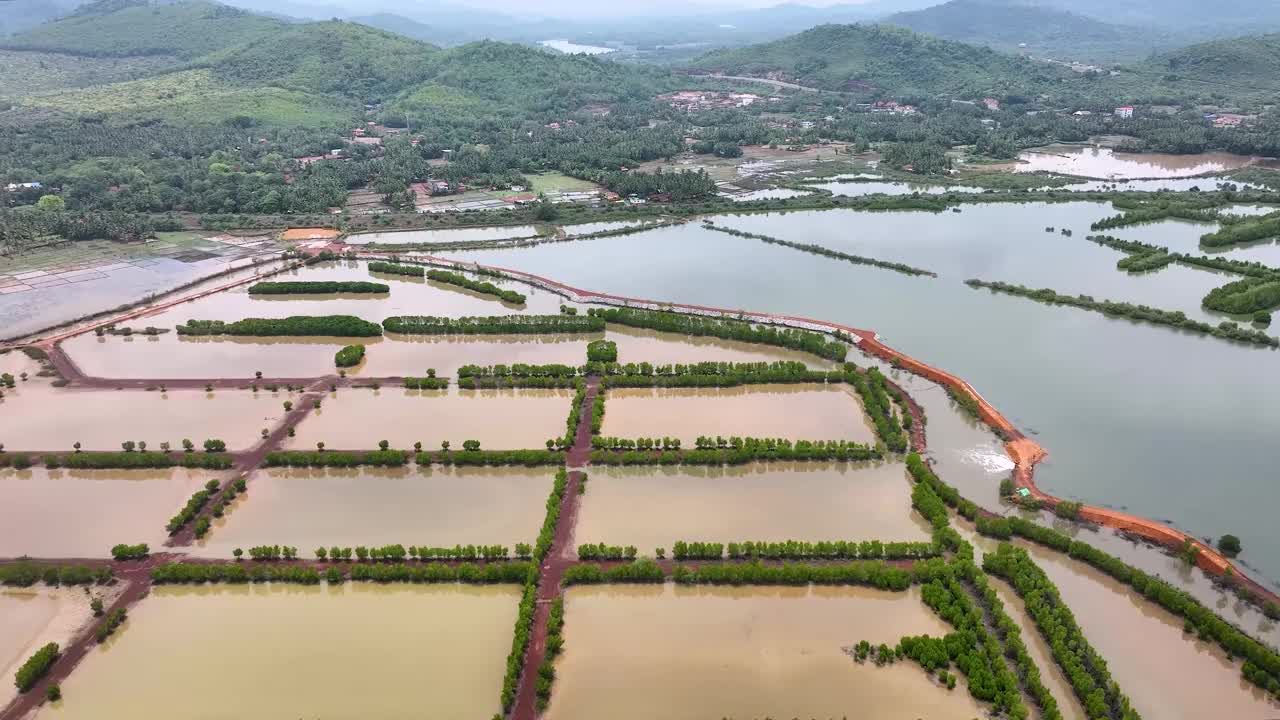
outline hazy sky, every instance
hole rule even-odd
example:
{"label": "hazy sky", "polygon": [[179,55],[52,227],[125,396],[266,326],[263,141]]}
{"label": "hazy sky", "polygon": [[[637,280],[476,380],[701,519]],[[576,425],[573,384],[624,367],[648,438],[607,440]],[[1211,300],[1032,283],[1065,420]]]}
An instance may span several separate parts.
{"label": "hazy sky", "polygon": [[[524,0],[287,0],[279,4],[283,7],[288,5],[323,8],[340,8],[350,13],[389,12],[419,16],[441,5],[463,6],[519,16],[642,16],[658,14],[690,14],[702,11],[709,11],[769,7],[787,2],[787,0],[645,0],[641,2],[601,2],[597,0],[539,0],[535,3]],[[840,4],[860,4],[874,0],[804,0],[793,4],[821,7]],[[231,4],[248,4],[261,5],[262,1],[230,0]],[[420,10],[416,13],[407,11]]]}

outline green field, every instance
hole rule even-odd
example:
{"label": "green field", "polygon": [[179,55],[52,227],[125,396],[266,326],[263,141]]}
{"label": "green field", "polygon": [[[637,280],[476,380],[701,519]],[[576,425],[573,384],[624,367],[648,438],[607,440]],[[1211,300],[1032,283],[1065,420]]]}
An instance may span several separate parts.
{"label": "green field", "polygon": [[130,80],[171,67],[176,61],[174,57],[161,55],[126,58],[89,58],[52,53],[0,50],[0,97],[19,98],[30,95],[55,92],[74,88],[113,83]]}
{"label": "green field", "polygon": [[578,191],[599,189],[599,186],[593,183],[564,175],[560,173],[546,173],[538,175],[528,175],[532,191],[539,193],[552,192]]}

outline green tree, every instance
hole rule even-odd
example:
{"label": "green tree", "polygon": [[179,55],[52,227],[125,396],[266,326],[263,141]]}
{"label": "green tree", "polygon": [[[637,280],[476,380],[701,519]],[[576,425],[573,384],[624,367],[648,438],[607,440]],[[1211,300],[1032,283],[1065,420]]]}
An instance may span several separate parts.
{"label": "green tree", "polygon": [[1230,534],[1222,535],[1218,540],[1218,548],[1227,556],[1233,558],[1237,556],[1242,551],[1242,546],[1238,537]]}
{"label": "green tree", "polygon": [[40,197],[37,202],[37,206],[40,210],[54,212],[60,212],[65,210],[65,202],[63,198],[58,195],[47,194]]}

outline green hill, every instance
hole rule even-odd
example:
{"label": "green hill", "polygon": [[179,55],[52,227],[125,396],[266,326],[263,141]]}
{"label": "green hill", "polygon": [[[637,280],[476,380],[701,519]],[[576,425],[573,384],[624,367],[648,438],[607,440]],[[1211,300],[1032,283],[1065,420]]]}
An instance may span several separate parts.
{"label": "green hill", "polygon": [[691,69],[737,75],[766,76],[828,90],[907,96],[943,95],[973,97],[977,95],[1037,92],[1064,76],[1063,71],[1047,65],[1005,55],[986,48],[930,37],[897,27],[855,24],[851,25],[824,25],[774,42],[712,52],[691,63]]}
{"label": "green hill", "polygon": [[1145,58],[1158,49],[1165,49],[1178,44],[1168,34],[1111,24],[1073,13],[1048,7],[1028,5],[1014,0],[953,0],[926,9],[892,15],[882,22],[933,36],[965,43],[984,45],[998,50],[1027,53],[1040,57],[1104,63]]}
{"label": "green hill", "polygon": [[1230,96],[1280,92],[1280,33],[1211,41],[1176,50],[1152,58],[1134,69],[1154,77],[1158,75],[1163,84],[1175,84],[1203,91],[1218,91]]}
{"label": "green hill", "polygon": [[266,37],[213,53],[199,60],[197,64],[208,67],[225,82],[240,85],[269,85],[308,92],[338,94],[351,97],[379,99],[425,81],[436,62],[437,48],[405,37],[356,23],[331,21],[284,26]]}
{"label": "green hill", "polygon": [[156,6],[140,6],[125,0],[104,5],[97,3],[81,8],[76,15],[38,26],[4,41],[1,47],[16,50],[28,50],[95,57],[125,57],[151,55],[170,55],[179,58],[191,59],[234,45],[262,38],[289,26],[283,22],[211,2],[195,1]]}

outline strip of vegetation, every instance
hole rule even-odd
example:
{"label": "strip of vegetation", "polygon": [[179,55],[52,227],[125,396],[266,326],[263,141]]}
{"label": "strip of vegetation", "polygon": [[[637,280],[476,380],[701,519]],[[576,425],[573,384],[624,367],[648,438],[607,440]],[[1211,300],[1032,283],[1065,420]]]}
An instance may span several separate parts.
{"label": "strip of vegetation", "polygon": [[566,569],[563,578],[563,585],[617,583],[636,583],[659,584],[665,582],[666,576],[660,566],[653,559],[643,558],[630,563],[607,568],[601,565],[587,564],[577,564]]}
{"label": "strip of vegetation", "polygon": [[841,382],[845,379],[843,372],[811,370],[803,362],[787,361],[748,363],[708,362],[655,366],[649,363],[610,364],[601,368],[605,375],[601,382],[604,387],[729,387],[752,384],[823,382]]}
{"label": "strip of vegetation", "polygon": [[138,560],[146,558],[149,554],[149,546],[145,543],[136,545],[118,544],[111,548],[111,554],[114,560],[120,561],[131,560]]}
{"label": "strip of vegetation", "polygon": [[204,488],[193,494],[186,504],[166,525],[166,529],[170,535],[175,534],[194,518],[207,503],[210,497],[219,489],[220,485],[217,480],[209,480]]}
{"label": "strip of vegetation", "polygon": [[1211,310],[1232,314],[1250,314],[1280,306],[1280,275],[1268,278],[1248,277],[1210,290],[1203,300],[1202,305]]}
{"label": "strip of vegetation", "polygon": [[107,584],[113,580],[113,572],[109,567],[91,568],[82,566],[39,565],[28,561],[20,561],[12,564],[0,565],[0,585],[22,587],[30,587],[38,581],[51,586],[71,586],[76,585]]}
{"label": "strip of vegetation", "polygon": [[314,452],[308,451],[275,451],[267,454],[264,459],[264,464],[268,467],[353,467],[367,465],[385,467],[401,466],[407,463],[409,455],[406,451],[396,450],[385,450],[358,452],[332,451],[319,450]]}
{"label": "strip of vegetation", "polygon": [[338,583],[348,580],[381,582],[439,583],[456,582],[471,584],[486,584],[524,582],[533,568],[529,562],[504,562],[479,565],[471,563],[451,564],[435,562],[424,564],[355,564],[346,572],[338,566],[331,566],[322,572],[310,566],[232,563],[190,563],[177,562],[163,564],[153,569],[150,575],[155,583],[166,584],[288,582],[302,584],[318,584],[322,579],[330,583]]}
{"label": "strip of vegetation", "polygon": [[537,569],[548,553],[554,540],[555,530],[559,519],[561,504],[567,488],[568,477],[565,469],[561,468],[557,473],[551,493],[546,502],[546,514],[534,548],[534,561],[526,575],[524,591],[517,615],[511,650],[507,659],[507,665],[501,696],[501,702],[504,712],[509,712],[514,702],[520,679],[524,657],[531,635],[536,602],[536,592],[538,577]]}
{"label": "strip of vegetation", "polygon": [[364,358],[367,348],[363,345],[348,345],[344,347],[335,354],[335,366],[341,368],[352,367],[359,364]]}
{"label": "strip of vegetation", "polygon": [[1130,256],[1117,261],[1117,269],[1133,274],[1154,271],[1170,265],[1178,259],[1176,255],[1157,252]]}
{"label": "strip of vegetation", "polygon": [[695,336],[709,336],[723,339],[770,345],[803,351],[834,361],[844,361],[848,348],[840,342],[830,341],[821,333],[790,328],[758,325],[742,320],[732,320],[686,315],[670,312],[638,310],[627,308],[593,308],[588,311],[589,316],[609,323]]}
{"label": "strip of vegetation", "polygon": [[769,244],[775,244],[813,254],[846,261],[854,264],[870,266],[886,269],[908,275],[919,276],[937,277],[936,273],[901,263],[880,260],[846,253],[814,244],[790,242],[766,235],[753,233],[717,226],[711,220],[704,220],[703,229],[716,231],[739,237],[759,240]]}
{"label": "strip of vegetation", "polygon": [[564,463],[564,453],[560,451],[536,449],[508,450],[465,450],[461,452],[444,451],[431,453],[417,453],[416,462],[419,466],[433,463],[458,466],[488,466],[519,465],[530,467],[548,465],[560,465]]}
{"label": "strip of vegetation", "polygon": [[125,608],[121,607],[110,612],[100,624],[95,633],[96,639],[98,643],[102,643],[106,641],[127,618],[127,613]]}
{"label": "strip of vegetation", "polygon": [[1027,611],[1050,646],[1053,656],[1063,670],[1089,718],[1111,718],[1115,720],[1138,720],[1140,716],[1112,678],[1106,663],[1084,636],[1068,606],[1062,600],[1056,587],[1022,549],[1001,542],[995,553],[985,553],[982,566],[986,572],[1006,579],[1024,601]]}
{"label": "strip of vegetation", "polygon": [[501,364],[489,366],[466,365],[458,369],[458,387],[465,389],[513,388],[561,388],[576,387],[581,369],[561,364],[533,365],[517,363],[509,366]]}
{"label": "strip of vegetation", "polygon": [[845,364],[845,378],[859,393],[868,416],[872,419],[877,435],[891,452],[906,452],[908,443],[908,436],[894,411],[889,385],[887,380],[877,368],[868,368],[865,374],[859,373],[852,364]]}
{"label": "strip of vegetation", "polygon": [[[1127,203],[1130,207],[1120,214],[1102,219],[1092,224],[1091,229],[1096,231],[1113,229],[1142,224],[1157,222],[1168,219],[1177,219],[1197,222],[1216,223],[1222,219],[1214,208],[1189,207],[1175,204],[1167,204],[1159,206],[1150,206],[1133,203]],[[1122,207],[1127,204],[1121,201],[1115,201],[1116,207]]]}
{"label": "strip of vegetation", "polygon": [[[1246,658],[1242,673],[1246,679],[1280,698],[1280,654],[1243,633],[1184,591],[1161,579],[1136,568],[1113,556],[1056,530],[1040,526],[1018,516],[997,518],[978,518],[977,530],[984,535],[1006,540],[1016,535],[1066,554],[1071,558],[1087,563],[1133,589],[1184,620],[1186,631],[1195,633],[1199,639],[1216,641],[1230,656]],[[1280,608],[1271,603],[1264,609],[1269,618],[1280,618]]]}
{"label": "strip of vegetation", "polygon": [[604,331],[605,321],[593,317],[561,315],[512,315],[510,316],[470,317],[453,318],[428,316],[393,316],[383,321],[383,326],[388,333],[437,335],[532,334],[587,333]]}
{"label": "strip of vegetation", "polygon": [[553,602],[549,612],[548,623],[548,632],[546,640],[546,655],[538,670],[539,675],[536,687],[536,705],[539,712],[545,710],[549,702],[555,677],[554,660],[563,650],[564,642],[562,634],[564,622],[564,611],[563,596],[558,596]]}
{"label": "strip of vegetation", "polygon": [[[476,560],[495,561],[509,559],[510,549],[502,545],[457,545],[450,547],[405,546],[401,544],[389,544],[383,546],[329,547],[319,547],[313,552],[320,562],[326,561],[335,562],[355,560],[360,563],[371,562],[403,562],[407,559],[426,561],[433,560]],[[285,545],[263,545],[249,548],[247,552],[250,560],[261,562],[266,561],[295,560],[299,558],[297,548]],[[245,553],[237,547],[235,555],[238,561]],[[521,556],[527,559],[531,553],[524,551]]]}
{"label": "strip of vegetation", "polygon": [[175,458],[164,452],[126,451],[122,452],[80,452],[63,455],[50,455],[42,458],[47,468],[92,469],[131,469],[180,467],[218,470],[230,468],[233,464],[231,456],[222,452],[198,454],[192,453],[184,453]]}
{"label": "strip of vegetation", "polygon": [[588,561],[603,560],[635,560],[638,551],[635,546],[608,546],[603,543],[593,544],[579,544],[577,553],[580,560]]}
{"label": "strip of vegetation", "polygon": [[576,390],[567,419],[565,436],[560,439],[559,446],[566,448],[571,447],[576,440],[576,436],[579,425],[582,408],[585,402],[587,390],[585,380],[579,378],[576,382]]}
{"label": "strip of vegetation", "polygon": [[731,559],[799,560],[883,560],[926,559],[940,555],[940,548],[933,542],[830,541],[809,542],[789,540],[776,542],[754,541],[719,543],[677,541],[673,546],[672,555],[675,560],[696,559],[721,559],[726,554]]}
{"label": "strip of vegetation", "polygon": [[403,381],[405,388],[410,389],[433,390],[446,389],[450,381],[446,378],[437,378],[435,369],[429,369],[427,377],[406,377]]}
{"label": "strip of vegetation", "polygon": [[382,273],[416,277],[421,277],[425,276],[426,272],[425,268],[421,266],[405,265],[386,262],[372,262],[367,263],[369,272],[378,272]]}
{"label": "strip of vegetation", "polygon": [[248,289],[249,294],[274,295],[303,294],[332,294],[345,293],[368,294],[384,294],[390,291],[389,286],[384,284],[360,281],[284,281],[280,282],[259,282]]}
{"label": "strip of vegetation", "polygon": [[602,391],[598,391],[592,402],[592,411],[590,423],[592,436],[597,435],[601,430],[605,412],[605,393]]}
{"label": "strip of vegetation", "polygon": [[879,449],[859,443],[847,441],[796,441],[768,438],[735,437],[699,437],[697,449],[682,449],[678,447],[678,440],[666,442],[667,449],[663,449],[663,440],[647,438],[632,440],[616,438],[598,438],[602,441],[597,445],[595,437],[590,458],[593,464],[610,465],[736,465],[761,460],[814,461],[858,461],[884,458]]}
{"label": "strip of vegetation", "polygon": [[24,693],[30,690],[49,671],[60,656],[60,649],[58,644],[52,642],[45,645],[34,653],[15,673],[15,684],[19,693]]}
{"label": "strip of vegetation", "polygon": [[1233,322],[1224,322],[1216,326],[1187,318],[1181,311],[1169,311],[1129,303],[1109,301],[1098,301],[1087,295],[1067,296],[1046,288],[1037,290],[1002,282],[988,282],[970,278],[966,284],[974,288],[986,288],[993,291],[1026,298],[1049,304],[1061,304],[1101,313],[1112,317],[1123,317],[1208,335],[1229,340],[1271,347],[1280,346],[1280,340],[1261,331],[1243,328]]}
{"label": "strip of vegetation", "polygon": [[368,337],[380,336],[383,330],[379,325],[348,315],[327,316],[295,316],[274,319],[248,318],[232,322],[216,320],[190,320],[184,325],[177,325],[178,335],[201,336],[213,336],[222,335],[264,337],[291,336]]}
{"label": "strip of vegetation", "polygon": [[916,563],[909,569],[896,567],[880,561],[858,561],[849,563],[816,565],[800,563],[764,564],[757,561],[742,563],[711,563],[692,568],[685,565],[677,565],[672,574],[673,581],[684,584],[737,585],[856,585],[873,587],[884,590],[905,591],[914,583],[925,581],[946,567],[938,559]]}
{"label": "strip of vegetation", "polygon": [[1273,213],[1267,216],[1235,219],[1226,217],[1222,218],[1223,226],[1217,231],[1203,235],[1200,239],[1201,245],[1209,247],[1222,247],[1259,241],[1280,236],[1280,213]]}
{"label": "strip of vegetation", "polygon": [[514,291],[501,288],[493,283],[473,280],[459,273],[433,269],[427,272],[426,276],[429,280],[461,287],[479,293],[494,296],[507,303],[521,305],[525,304],[527,296]]}

